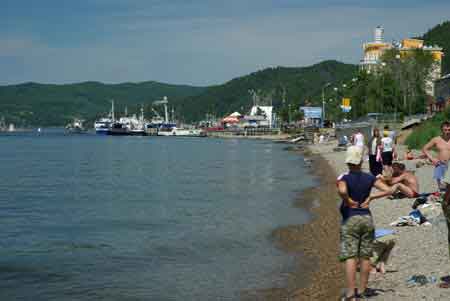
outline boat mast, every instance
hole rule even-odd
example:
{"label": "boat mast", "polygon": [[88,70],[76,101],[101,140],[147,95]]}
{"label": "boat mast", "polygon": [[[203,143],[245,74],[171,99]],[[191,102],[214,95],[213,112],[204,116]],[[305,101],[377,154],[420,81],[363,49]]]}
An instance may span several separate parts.
{"label": "boat mast", "polygon": [[164,103],[165,117],[165,122],[167,123],[169,122],[168,113],[167,102],[168,104],[167,97],[168,96],[164,96],[163,99]]}
{"label": "boat mast", "polygon": [[115,121],[114,110],[114,100],[111,100],[112,105],[111,110],[111,117],[112,121]]}

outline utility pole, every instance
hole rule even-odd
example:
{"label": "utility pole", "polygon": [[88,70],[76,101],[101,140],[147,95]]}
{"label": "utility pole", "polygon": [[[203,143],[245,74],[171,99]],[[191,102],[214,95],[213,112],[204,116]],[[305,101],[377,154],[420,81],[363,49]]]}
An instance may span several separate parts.
{"label": "utility pole", "polygon": [[330,83],[329,82],[325,84],[322,88],[322,116],[321,125],[322,129],[324,127],[325,115],[325,88],[329,86],[330,85],[332,84]]}

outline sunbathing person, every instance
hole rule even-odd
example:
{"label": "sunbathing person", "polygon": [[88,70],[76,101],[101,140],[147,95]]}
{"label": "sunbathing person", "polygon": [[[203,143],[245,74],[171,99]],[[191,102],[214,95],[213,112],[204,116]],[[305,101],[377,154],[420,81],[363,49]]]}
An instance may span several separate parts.
{"label": "sunbathing person", "polygon": [[392,167],[393,171],[393,176],[389,184],[395,187],[394,191],[397,191],[409,198],[414,198],[419,196],[418,192],[419,188],[417,177],[411,172],[406,170],[404,164],[400,163],[393,163]]}

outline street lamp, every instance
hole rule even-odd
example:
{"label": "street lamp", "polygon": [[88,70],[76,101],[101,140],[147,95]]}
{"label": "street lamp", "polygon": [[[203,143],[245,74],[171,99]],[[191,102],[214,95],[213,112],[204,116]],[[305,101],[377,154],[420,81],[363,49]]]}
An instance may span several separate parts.
{"label": "street lamp", "polygon": [[325,113],[325,88],[331,85],[331,83],[329,82],[325,84],[322,88],[322,118],[321,125],[322,129],[324,127]]}

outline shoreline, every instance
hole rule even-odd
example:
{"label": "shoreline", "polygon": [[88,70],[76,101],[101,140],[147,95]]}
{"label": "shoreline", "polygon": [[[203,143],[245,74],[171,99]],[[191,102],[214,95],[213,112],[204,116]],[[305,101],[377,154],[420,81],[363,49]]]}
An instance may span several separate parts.
{"label": "shoreline", "polygon": [[316,179],[318,185],[302,190],[291,205],[295,208],[300,208],[310,213],[312,219],[307,223],[290,225],[274,229],[271,234],[271,238],[275,246],[288,254],[293,255],[295,264],[286,278],[284,287],[260,289],[255,292],[244,292],[241,300],[334,300],[339,296],[344,284],[344,275],[338,259],[339,232],[340,218],[338,207],[338,200],[335,183],[336,179],[336,174],[327,159],[319,154],[310,155],[311,150],[309,146],[304,146],[305,151],[299,150],[292,150],[313,161],[314,168],[307,172]]}

